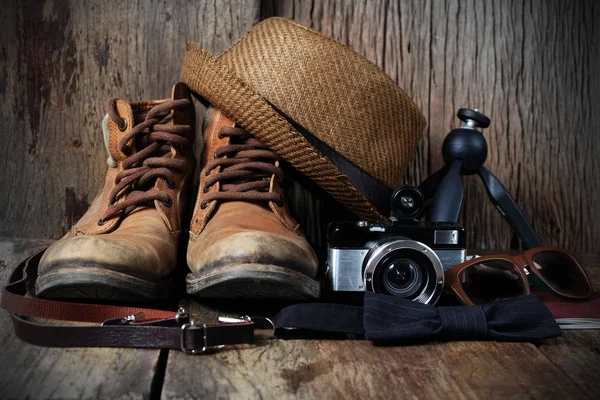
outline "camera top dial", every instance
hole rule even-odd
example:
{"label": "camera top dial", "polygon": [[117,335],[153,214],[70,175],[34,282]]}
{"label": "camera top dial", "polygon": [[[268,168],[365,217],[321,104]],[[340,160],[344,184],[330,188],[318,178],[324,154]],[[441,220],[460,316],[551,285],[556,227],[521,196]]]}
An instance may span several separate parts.
{"label": "camera top dial", "polygon": [[425,203],[425,197],[421,190],[414,186],[408,185],[403,185],[396,189],[391,198],[391,203],[392,217],[401,220],[407,220],[418,219],[421,215],[423,211]]}

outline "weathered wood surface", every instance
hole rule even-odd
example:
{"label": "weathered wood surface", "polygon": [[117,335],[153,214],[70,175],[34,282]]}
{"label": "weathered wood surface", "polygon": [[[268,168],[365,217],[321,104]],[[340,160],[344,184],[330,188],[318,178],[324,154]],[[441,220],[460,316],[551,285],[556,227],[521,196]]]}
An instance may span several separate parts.
{"label": "weathered wood surface", "polygon": [[[0,316],[0,399],[64,399],[77,398],[144,399],[150,397],[152,390],[160,392],[161,379],[153,384],[156,371],[164,367],[164,361],[159,365],[160,350],[126,349],[64,349],[39,347],[25,343],[16,338],[9,314],[2,309]],[[4,286],[15,265],[39,249],[50,244],[50,240],[12,239],[1,239],[0,244],[0,286]]]}
{"label": "weathered wood surface", "polygon": [[[600,331],[581,330],[583,331],[566,331],[562,337],[547,341],[539,346],[539,350],[554,364],[558,367],[576,383],[582,392],[597,398],[600,394]],[[598,293],[600,286],[600,256],[596,254],[578,254],[577,259],[585,266],[594,287]]]}
{"label": "weathered wood surface", "polygon": [[[596,398],[600,390],[600,331],[566,332],[564,337],[548,340],[538,347],[524,343],[461,342],[399,347],[375,347],[365,341],[276,340],[228,348],[212,355],[192,356],[175,351],[165,352],[159,358],[159,351],[134,349],[56,349],[36,347],[19,341],[14,335],[9,316],[0,311],[0,398],[156,398],[175,399],[206,398],[388,398]],[[0,239],[0,285],[4,283],[13,267],[28,254],[48,243],[42,240]],[[213,321],[217,313],[233,315],[247,313],[247,304],[240,303],[200,305],[187,297],[182,303],[199,321]],[[580,257],[596,285],[600,284],[600,255]]]}
{"label": "weathered wood surface", "polygon": [[[172,84],[179,78],[180,62],[188,39],[218,53],[258,21],[259,14],[258,1],[242,0],[182,1],[151,1],[138,3],[111,1],[55,1],[1,2],[0,15],[3,32],[0,38],[0,117],[4,123],[0,136],[3,142],[0,165],[0,235],[21,237],[58,237],[85,212],[104,180],[106,157],[100,126],[106,100],[114,96],[129,99],[163,98],[169,96]],[[8,314],[0,314],[0,398],[156,398],[160,395],[164,366],[157,350],[85,349],[47,349],[24,344],[15,338]],[[1,284],[18,259],[24,256],[31,241],[16,240],[1,243],[0,258],[4,261],[0,273]]]}
{"label": "weathered wood surface", "polygon": [[101,124],[107,99],[117,97],[132,100],[164,98],[170,96],[172,85],[179,79],[186,41],[194,41],[211,51],[221,52],[255,24],[259,17],[258,0],[191,0],[130,2],[93,0],[79,1],[8,1],[0,2],[0,102],[1,138],[0,161],[0,236],[58,238],[84,213],[104,182],[107,155],[102,140]]}
{"label": "weathered wood surface", "polygon": [[[441,145],[446,134],[461,122],[454,116],[459,107],[478,107],[493,119],[490,128],[484,131],[490,150],[486,165],[509,189],[545,243],[562,246],[573,250],[600,251],[600,229],[594,221],[600,220],[600,208],[596,202],[600,188],[600,124],[597,118],[600,111],[600,47],[596,45],[600,40],[600,4],[592,0],[574,1],[547,0],[507,1],[418,0],[408,1],[283,0],[279,1],[263,1],[262,18],[274,15],[289,17],[335,38],[379,65],[417,102],[429,121],[429,126],[406,179],[414,185],[442,166]],[[474,176],[465,179],[465,203],[461,219],[468,229],[470,248],[510,248],[513,233],[489,201],[481,182]]]}
{"label": "weathered wood surface", "polygon": [[[600,391],[600,331],[566,331],[563,337],[545,341],[540,347],[527,343],[465,342],[439,343],[414,346],[376,347],[365,341],[297,340],[276,340],[226,349],[207,357],[190,357],[173,350],[169,355],[162,395],[163,399],[216,398],[402,398],[436,399],[441,398],[538,398],[542,399],[579,398],[595,399]],[[215,307],[215,303],[201,305],[188,298],[182,301],[182,306],[190,310],[196,319],[204,321],[215,320],[217,315],[246,315],[249,310],[247,302]],[[596,282],[600,276],[600,255],[587,255],[579,258]]]}
{"label": "weathered wood surface", "polygon": [[[487,165],[511,191],[545,242],[577,250],[600,251],[600,209],[596,203],[600,187],[600,122],[599,31],[600,5],[593,1],[530,0],[517,2],[439,0],[409,1],[284,1],[232,0],[122,2],[118,1],[1,1],[0,70],[0,117],[2,121],[0,159],[0,235],[19,237],[58,237],[85,211],[102,183],[106,156],[99,132],[106,99],[115,96],[132,99],[166,97],[179,75],[185,40],[193,40],[218,54],[264,16],[279,15],[290,17],[344,42],[379,65],[411,95],[427,116],[430,124],[406,181],[416,183],[441,166],[440,145],[448,130],[459,125],[454,113],[460,106],[479,107],[492,118],[492,126],[484,132],[491,148]],[[375,348],[365,342],[275,341],[267,345],[231,349],[209,357],[190,357],[170,352],[162,394],[165,398],[291,396],[307,397],[360,396],[479,397],[594,398],[600,392],[599,337],[597,332],[570,332],[537,348],[527,344],[452,343],[421,347]],[[153,350],[45,349],[23,344],[15,338],[6,313],[0,313],[0,397],[63,398],[146,398],[159,396],[164,367]],[[473,178],[467,178],[464,221],[470,231],[470,247],[509,248],[512,233],[488,202],[482,185]],[[40,242],[15,240],[1,243],[0,283],[27,247]]]}
{"label": "weathered wood surface", "polygon": [[277,340],[261,345],[225,350],[208,357],[190,357],[180,353],[172,353],[169,357],[163,390],[163,399],[203,398],[266,399],[291,398],[334,398],[338,399],[391,398],[444,399],[469,398],[477,399],[496,398],[588,398],[577,385],[530,344],[468,342],[399,347],[375,347],[365,341],[293,341]]}

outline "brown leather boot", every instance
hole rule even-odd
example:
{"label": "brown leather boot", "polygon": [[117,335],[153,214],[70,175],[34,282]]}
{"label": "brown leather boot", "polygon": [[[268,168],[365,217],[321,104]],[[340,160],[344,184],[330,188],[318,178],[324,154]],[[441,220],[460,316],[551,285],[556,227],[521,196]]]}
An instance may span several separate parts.
{"label": "brown leather boot", "polygon": [[191,224],[187,255],[188,266],[192,272],[187,276],[187,292],[202,297],[312,298],[319,296],[319,284],[314,280],[318,266],[317,257],[289,212],[281,185],[284,175],[279,159],[275,154],[242,129],[235,127],[235,123],[217,109],[211,109],[207,118],[209,122],[204,134],[203,170],[195,208]]}
{"label": "brown leather boot", "polygon": [[149,300],[167,297],[170,291],[170,276],[175,268],[183,215],[188,203],[187,197],[195,163],[192,146],[194,135],[195,115],[188,88],[184,83],[174,85],[171,99],[130,103],[115,99],[110,100],[107,107],[108,113],[103,122],[104,141],[109,154],[105,185],[86,213],[65,236],[48,248],[40,261],[36,286],[36,295],[51,298],[90,298],[108,300]]}

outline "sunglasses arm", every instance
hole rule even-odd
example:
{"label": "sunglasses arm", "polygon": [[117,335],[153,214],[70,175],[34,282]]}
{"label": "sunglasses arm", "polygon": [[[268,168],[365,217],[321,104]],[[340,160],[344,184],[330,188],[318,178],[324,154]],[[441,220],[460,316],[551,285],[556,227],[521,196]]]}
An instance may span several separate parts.
{"label": "sunglasses arm", "polygon": [[540,239],[519,207],[509,193],[497,178],[486,168],[482,166],[479,170],[478,173],[492,202],[509,224],[520,239],[525,249],[529,249],[541,246],[542,244]]}

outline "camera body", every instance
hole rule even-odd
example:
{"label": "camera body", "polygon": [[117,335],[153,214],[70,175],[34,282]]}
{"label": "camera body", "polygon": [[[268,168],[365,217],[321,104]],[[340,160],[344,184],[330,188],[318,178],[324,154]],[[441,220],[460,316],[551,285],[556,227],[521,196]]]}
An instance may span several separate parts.
{"label": "camera body", "polygon": [[444,270],[465,261],[466,253],[466,233],[461,225],[453,223],[421,223],[414,221],[399,220],[392,219],[392,223],[350,222],[334,222],[329,225],[328,232],[327,277],[329,288],[336,292],[361,292],[368,291],[394,295],[429,304],[434,304],[441,294],[444,284]]}

